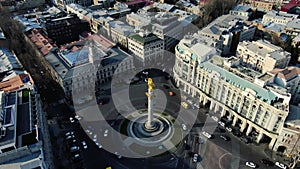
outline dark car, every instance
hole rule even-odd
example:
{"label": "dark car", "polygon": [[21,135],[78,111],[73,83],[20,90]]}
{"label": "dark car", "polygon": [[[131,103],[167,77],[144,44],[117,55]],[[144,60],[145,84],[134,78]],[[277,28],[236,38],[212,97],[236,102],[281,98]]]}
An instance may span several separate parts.
{"label": "dark car", "polygon": [[274,166],[274,163],[271,161],[267,159],[262,159],[261,162],[262,163],[268,166]]}
{"label": "dark car", "polygon": [[220,139],[221,138],[225,141],[230,141],[230,137],[229,137],[226,135],[220,135]]}
{"label": "dark car", "polygon": [[165,84],[162,86],[166,89],[169,89],[170,87],[170,86]]}
{"label": "dark car", "polygon": [[249,142],[250,144],[250,141],[247,137],[243,136],[240,138],[244,143],[248,144]]}

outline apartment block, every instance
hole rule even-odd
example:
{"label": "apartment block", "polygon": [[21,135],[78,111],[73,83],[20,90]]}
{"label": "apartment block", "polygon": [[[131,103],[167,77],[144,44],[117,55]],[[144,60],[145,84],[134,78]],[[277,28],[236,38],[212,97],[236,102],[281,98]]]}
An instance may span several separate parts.
{"label": "apartment block", "polygon": [[262,40],[261,40],[256,41],[248,42],[250,41],[244,41],[240,43],[239,44],[237,48],[237,57],[242,59],[242,62],[248,67],[255,70],[265,73],[265,72],[273,70],[275,68],[284,68],[289,65],[288,64],[291,58],[291,54],[290,53],[285,51],[281,48],[270,43],[270,42]]}

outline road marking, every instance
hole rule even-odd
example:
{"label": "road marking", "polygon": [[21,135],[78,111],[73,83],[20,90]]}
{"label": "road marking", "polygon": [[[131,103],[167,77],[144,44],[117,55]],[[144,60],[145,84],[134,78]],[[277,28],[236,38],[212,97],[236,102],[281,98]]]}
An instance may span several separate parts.
{"label": "road marking", "polygon": [[221,159],[227,155],[232,155],[232,154],[228,152],[224,154],[219,158],[219,168],[222,169],[223,169],[221,165]]}

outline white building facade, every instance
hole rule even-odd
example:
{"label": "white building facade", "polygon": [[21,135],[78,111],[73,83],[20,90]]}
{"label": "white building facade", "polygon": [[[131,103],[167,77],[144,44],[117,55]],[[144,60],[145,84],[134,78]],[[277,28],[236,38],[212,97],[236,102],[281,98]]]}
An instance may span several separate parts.
{"label": "white building facade", "polygon": [[[213,56],[213,49],[208,52],[196,53],[183,43],[179,43],[176,47],[175,51],[176,55],[175,65],[173,69],[175,79],[177,86],[181,86],[185,93],[191,94],[195,98],[199,99],[199,103],[208,107],[210,111],[218,114],[229,123],[241,132],[245,132],[247,136],[254,135],[255,142],[265,142],[269,143],[269,148],[273,148],[276,140],[283,127],[284,122],[288,114],[290,95],[287,93],[278,93],[272,90],[260,87],[245,78],[241,78],[239,74],[236,74],[229,68],[222,67],[222,59],[218,56]],[[198,50],[201,51],[209,51],[207,45],[197,44]]]}

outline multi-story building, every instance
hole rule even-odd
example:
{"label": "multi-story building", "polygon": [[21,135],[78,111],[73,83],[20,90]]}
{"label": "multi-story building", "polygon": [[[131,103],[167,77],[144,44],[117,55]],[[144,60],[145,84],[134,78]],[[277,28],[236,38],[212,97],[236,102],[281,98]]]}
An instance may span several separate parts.
{"label": "multi-story building", "polygon": [[262,20],[262,24],[265,24],[269,22],[274,23],[286,25],[289,22],[297,18],[298,16],[299,15],[291,14],[287,14],[289,13],[278,11],[280,12],[275,11],[271,10],[273,11],[270,11],[266,14],[264,15]]}
{"label": "multi-story building", "polygon": [[69,14],[69,15],[61,17],[50,19],[46,21],[45,27],[48,37],[52,39],[56,45],[61,45],[75,41],[79,40],[79,34],[85,31],[90,31],[90,26],[88,25],[90,24],[85,21],[81,20],[74,14]]}
{"label": "multi-story building", "polygon": [[285,67],[287,68],[279,69],[275,69],[269,72],[273,77],[269,79],[268,79],[267,83],[273,83],[287,90],[288,93],[291,93],[292,97],[291,103],[298,104],[300,103],[300,68],[296,67]]}
{"label": "multi-story building", "polygon": [[134,28],[128,25],[121,21],[110,21],[109,24],[110,28],[109,30],[110,32],[108,34],[109,36],[114,42],[118,44],[122,47],[127,49],[128,47],[128,37],[134,32]]}
{"label": "multi-story building", "polygon": [[175,48],[176,59],[173,71],[176,84],[182,88],[186,93],[190,94],[206,107],[209,107],[211,113],[216,114],[220,114],[220,117],[229,125],[233,125],[233,132],[245,132],[247,136],[251,136],[257,143],[264,142],[269,143],[269,148],[273,148],[278,136],[282,129],[289,110],[290,94],[282,91],[277,91],[272,88],[264,88],[254,84],[254,78],[252,77],[255,73],[239,64],[232,58],[222,58],[215,55],[212,48],[203,44],[199,44],[192,41],[186,41],[184,38]]}
{"label": "multi-story building", "polygon": [[48,61],[49,65],[48,69],[54,80],[58,82],[63,89],[67,98],[70,99],[72,96],[72,92],[81,93],[88,91],[92,88],[97,90],[101,90],[99,85],[110,81],[113,77],[119,73],[114,71],[118,68],[118,70],[122,70],[124,72],[133,70],[133,58],[129,55],[120,49],[116,47],[112,42],[100,35],[91,35],[86,39],[63,46],[60,50],[56,52],[52,52],[45,56],[46,60]]}
{"label": "multi-story building", "polygon": [[0,47],[0,60],[1,58],[0,67],[0,74],[6,73],[12,70],[21,70],[22,68],[22,66],[17,57],[13,54],[7,49],[2,47]]}
{"label": "multi-story building", "polygon": [[111,6],[111,2],[112,3],[115,1],[113,0],[93,0],[93,4],[98,6],[102,8],[107,8]]}
{"label": "multi-story building", "polygon": [[35,90],[33,81],[31,77],[27,72],[23,70],[23,67],[18,60],[16,56],[12,55],[6,48],[0,48],[1,63],[0,68],[0,121],[0,168],[3,169],[17,168],[32,169],[30,168],[52,169],[53,166],[51,160],[51,146],[49,138],[43,137],[48,134],[44,132],[48,130],[44,127],[45,121],[42,117],[44,115],[41,106],[39,96]]}
{"label": "multi-story building", "polygon": [[219,43],[217,47],[221,50],[223,55],[233,54],[236,52],[237,46],[239,42],[247,40],[251,40],[254,36],[254,35],[256,28],[255,26],[248,26],[245,22],[241,21],[240,16],[228,15],[223,15],[212,22],[207,26],[200,31],[199,34],[211,38]]}
{"label": "multi-story building", "polygon": [[297,36],[300,35],[300,19],[295,19],[287,23],[285,29],[285,33],[292,37],[292,38]]}
{"label": "multi-story building", "polygon": [[141,31],[137,33],[128,37],[128,50],[134,55],[138,62],[143,63],[141,64],[145,65],[145,63],[149,63],[154,61],[158,58],[162,58],[164,49],[162,40],[152,33],[150,33],[145,31]]}
{"label": "multi-story building", "polygon": [[299,126],[300,119],[299,121],[300,113],[300,108],[296,106],[290,106],[290,112],[284,124],[284,127],[281,132],[274,147],[274,150],[282,153],[291,159],[292,159],[290,165],[289,163],[289,167],[293,168],[294,167],[300,162],[300,124]]}
{"label": "multi-story building", "polygon": [[61,7],[66,8],[67,5],[74,3],[74,4],[76,3],[83,6],[89,6],[93,4],[93,0],[56,0],[55,4]]}
{"label": "multi-story building", "polygon": [[148,31],[150,31],[158,37],[164,41],[164,48],[165,50],[169,50],[175,46],[179,41],[182,37],[183,33],[183,25],[179,22],[177,17],[171,14],[165,13],[158,13],[160,14],[156,14],[151,21],[151,30]]}
{"label": "multi-story building", "polygon": [[256,41],[248,42],[250,41],[244,41],[240,43],[239,44],[237,48],[237,57],[241,58],[243,63],[248,67],[255,70],[260,71],[264,73],[272,70],[275,68],[284,68],[289,65],[288,64],[291,58],[291,54],[290,53],[285,51],[280,47],[274,45],[267,41],[260,40]]}
{"label": "multi-story building", "polygon": [[248,21],[249,18],[252,14],[253,13],[251,8],[249,7],[251,6],[243,5],[239,4],[229,11],[230,14],[233,15],[242,16],[247,18]]}
{"label": "multi-story building", "polygon": [[0,113],[0,124],[1,128],[0,143],[0,168],[6,169],[13,168],[26,168],[24,169],[38,168],[45,169],[49,167],[45,162],[43,150],[43,145],[42,134],[40,128],[41,121],[40,117],[42,112],[39,100],[37,100],[36,93],[33,89],[33,85],[32,88],[28,88],[20,90],[13,91],[8,93],[0,92],[1,103],[2,107]]}
{"label": "multi-story building", "polygon": [[253,8],[257,10],[265,12],[270,11],[271,11],[274,4],[273,2],[264,1],[264,0],[262,1],[258,0],[260,1],[256,0],[247,0],[245,3],[250,5]]}
{"label": "multi-story building", "polygon": [[141,10],[137,13],[131,13],[126,15],[126,22],[130,25],[134,27],[139,27],[150,24],[151,20],[151,16],[146,12],[142,10]]}

